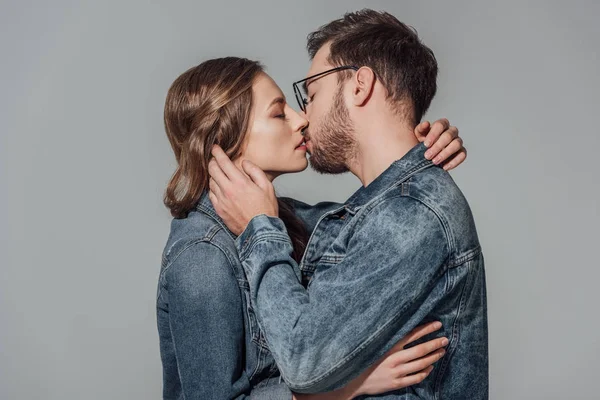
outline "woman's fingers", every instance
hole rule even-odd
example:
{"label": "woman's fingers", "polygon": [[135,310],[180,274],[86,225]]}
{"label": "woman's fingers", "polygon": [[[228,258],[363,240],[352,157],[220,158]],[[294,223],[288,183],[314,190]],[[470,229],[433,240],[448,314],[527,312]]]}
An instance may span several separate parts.
{"label": "woman's fingers", "polygon": [[458,153],[463,147],[463,141],[461,137],[456,137],[450,141],[448,145],[443,148],[438,155],[433,158],[432,162],[437,165],[443,162],[448,159],[453,155]]}
{"label": "woman's fingers", "polygon": [[396,389],[400,389],[420,383],[432,372],[434,366],[430,366],[424,370],[412,375],[409,375],[398,378],[394,381],[397,385]]}
{"label": "woman's fingers", "polygon": [[425,342],[413,347],[395,353],[388,357],[388,361],[393,365],[398,365],[412,361],[423,357],[435,351],[444,347],[448,344],[448,339],[444,337],[438,338]]}
{"label": "woman's fingers", "polygon": [[401,342],[403,347],[425,336],[438,330],[442,327],[442,323],[438,321],[435,321],[420,325],[415,328],[408,333],[399,343],[400,344]]}
{"label": "woman's fingers", "polygon": [[436,362],[442,358],[446,353],[444,349],[439,349],[417,360],[406,363],[400,364],[397,369],[398,376],[403,376],[413,374],[423,370],[431,366]]}
{"label": "woman's fingers", "polygon": [[467,157],[467,149],[463,147],[459,152],[448,159],[443,165],[443,169],[447,171],[449,171],[457,167],[465,161]]}

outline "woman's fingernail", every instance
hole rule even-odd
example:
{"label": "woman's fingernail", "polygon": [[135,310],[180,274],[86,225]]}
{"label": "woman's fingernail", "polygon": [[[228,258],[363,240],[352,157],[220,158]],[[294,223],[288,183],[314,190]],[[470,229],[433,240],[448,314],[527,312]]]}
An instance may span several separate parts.
{"label": "woman's fingernail", "polygon": [[439,157],[437,157],[433,159],[433,163],[437,165],[437,163],[438,165],[441,161]]}
{"label": "woman's fingernail", "polygon": [[431,153],[432,153],[431,151],[427,151],[425,154],[425,158],[429,160],[431,157]]}
{"label": "woman's fingernail", "polygon": [[435,322],[433,326],[434,326],[435,329],[440,329],[442,327],[442,323],[438,321],[436,322]]}
{"label": "woman's fingernail", "polygon": [[449,342],[447,338],[443,338],[442,342],[442,346],[446,346]]}
{"label": "woman's fingernail", "polygon": [[424,144],[426,147],[430,147],[430,143],[429,140],[425,140]]}

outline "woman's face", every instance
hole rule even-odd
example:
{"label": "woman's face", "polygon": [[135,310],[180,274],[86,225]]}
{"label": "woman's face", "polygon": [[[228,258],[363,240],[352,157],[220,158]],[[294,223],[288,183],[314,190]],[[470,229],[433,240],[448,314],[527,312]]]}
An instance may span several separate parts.
{"label": "woman's face", "polygon": [[245,158],[258,166],[272,179],[284,173],[297,172],[304,170],[308,165],[302,130],[308,125],[308,121],[290,107],[287,103],[281,90],[273,80],[266,73],[261,73],[255,80],[253,87],[253,104],[248,132],[247,132],[241,156],[236,161],[240,162]]}

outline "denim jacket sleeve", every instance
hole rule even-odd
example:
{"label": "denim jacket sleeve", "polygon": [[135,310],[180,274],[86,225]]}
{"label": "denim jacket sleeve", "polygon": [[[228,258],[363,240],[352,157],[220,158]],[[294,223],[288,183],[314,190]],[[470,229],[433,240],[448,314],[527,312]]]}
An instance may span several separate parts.
{"label": "denim jacket sleeve", "polygon": [[[255,305],[258,319],[274,357],[287,384],[293,391],[310,393],[335,389],[346,384],[379,358],[423,319],[442,295],[429,293],[434,282],[440,278],[448,256],[447,238],[440,221],[432,211],[416,200],[402,197],[377,206],[362,220],[349,240],[345,256],[335,265],[319,263],[309,289],[303,288],[295,272],[297,265],[291,256],[292,245],[281,220],[261,215],[254,218],[236,242],[250,284],[251,298]],[[400,228],[395,221],[409,221],[410,230]],[[427,296],[438,297],[424,301]]]}
{"label": "denim jacket sleeve", "polygon": [[167,289],[169,293],[169,318],[183,394],[186,399],[292,399],[291,392],[284,384],[263,387],[252,392],[244,367],[244,342],[243,309],[239,288],[228,259],[222,251],[211,243],[199,242],[190,246],[176,257],[167,273]]}

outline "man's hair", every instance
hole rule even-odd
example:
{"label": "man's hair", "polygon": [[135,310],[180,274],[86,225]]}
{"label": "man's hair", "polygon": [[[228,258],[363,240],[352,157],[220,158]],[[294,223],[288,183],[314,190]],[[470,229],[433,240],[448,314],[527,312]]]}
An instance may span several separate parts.
{"label": "man's hair", "polygon": [[[427,110],[436,92],[437,62],[432,51],[420,41],[415,29],[401,22],[391,14],[367,9],[345,14],[342,18],[332,21],[308,35],[307,49],[312,60],[321,47],[330,42],[329,63],[335,66],[350,65],[370,67],[387,91],[388,98],[393,106],[400,112],[404,112],[414,125],[419,122]],[[339,73],[340,80],[348,79],[351,73]]]}

